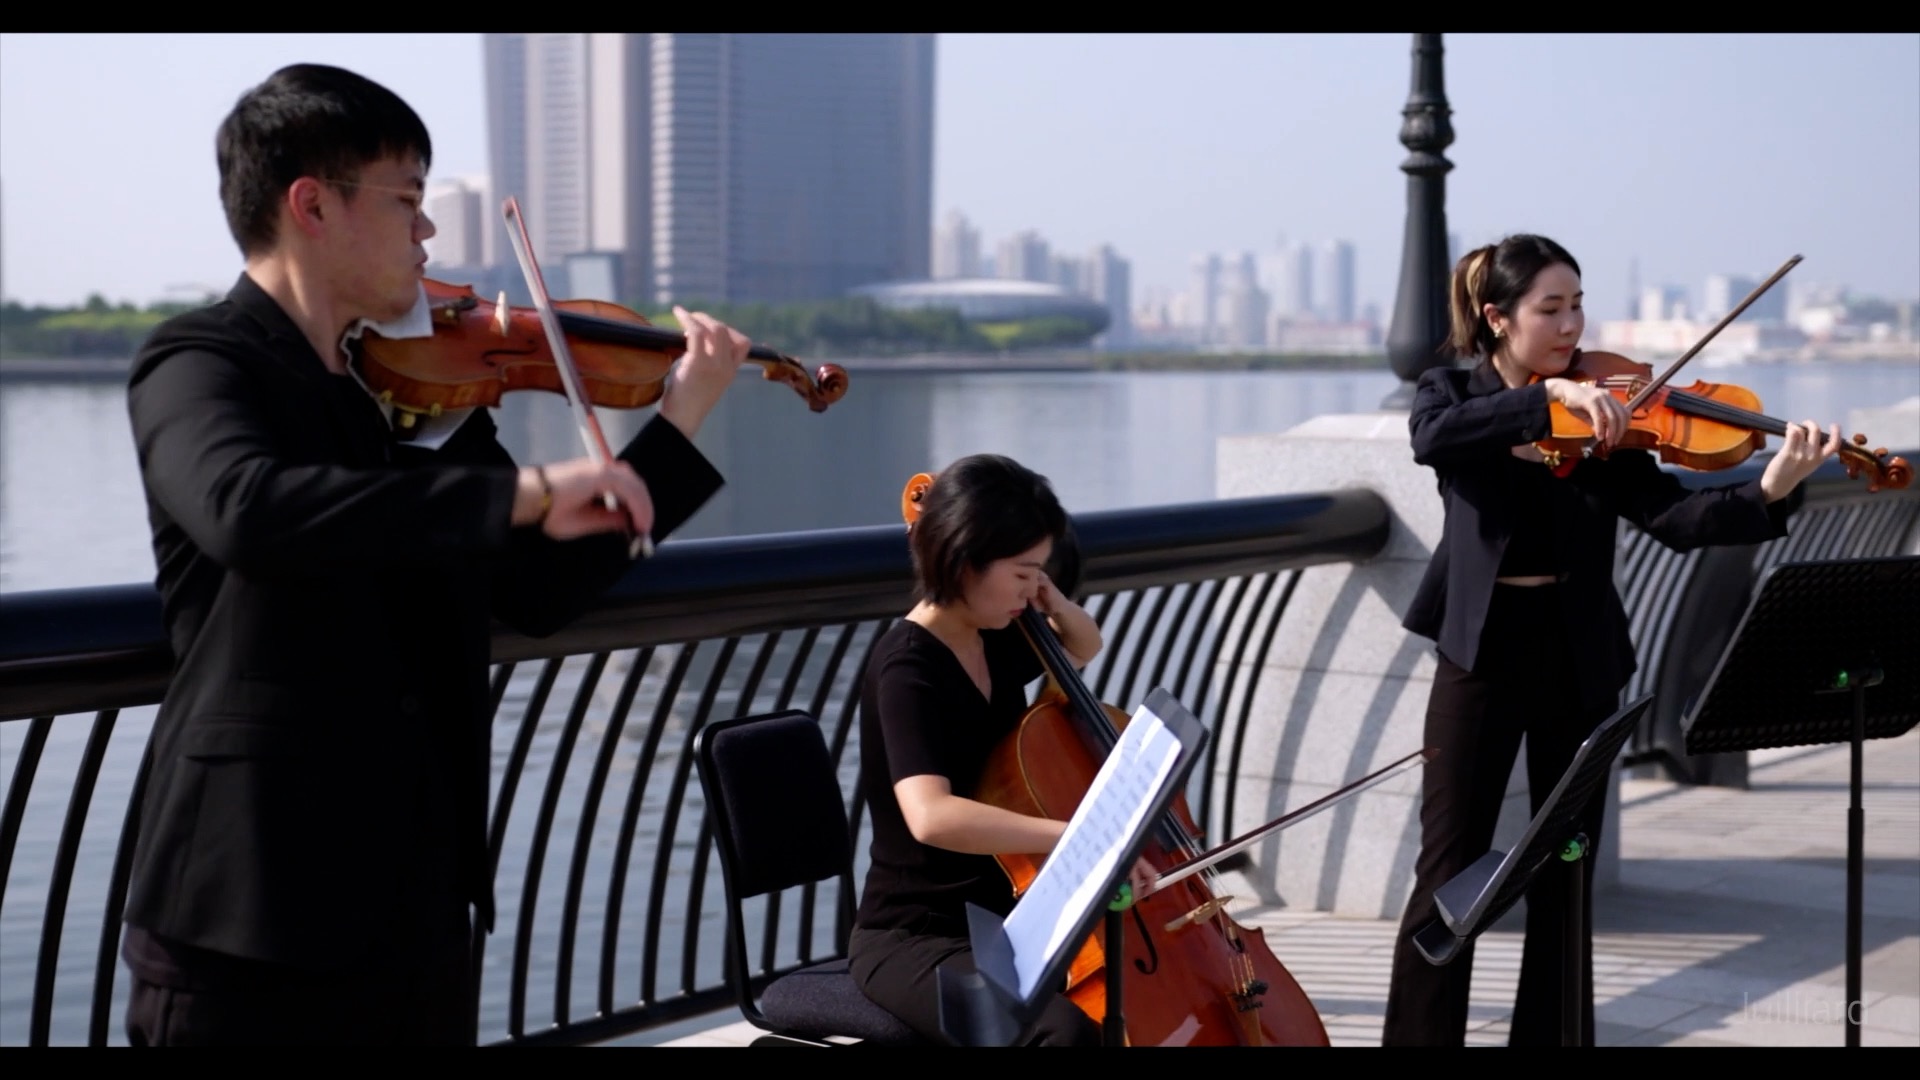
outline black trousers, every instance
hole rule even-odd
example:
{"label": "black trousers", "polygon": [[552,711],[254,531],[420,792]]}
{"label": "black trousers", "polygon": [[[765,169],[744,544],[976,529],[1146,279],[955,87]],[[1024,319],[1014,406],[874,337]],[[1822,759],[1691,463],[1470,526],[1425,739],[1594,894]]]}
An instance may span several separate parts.
{"label": "black trousers", "polygon": [[[918,934],[905,930],[872,930],[856,928],[850,933],[849,950],[850,971],[863,992],[872,1000],[899,1018],[923,1036],[938,1043],[951,1043],[939,1029],[936,969],[951,962],[959,971],[973,972],[971,943],[965,938],[930,934]],[[1082,1010],[1063,994],[1055,994],[1032,1028],[1021,1039],[1020,1046],[1100,1046],[1102,1029]]]}
{"label": "black trousers", "polygon": [[476,1042],[475,993],[467,922],[463,918],[419,938],[378,968],[335,973],[306,972],[227,958],[198,958],[174,967],[154,983],[134,973],[126,1015],[127,1035],[131,1046],[280,1045],[345,1046],[474,1046]]}
{"label": "black trousers", "polygon": [[[1467,1026],[1473,953],[1471,945],[1446,966],[1431,965],[1413,944],[1413,935],[1437,916],[1432,893],[1489,851],[1522,735],[1527,747],[1527,776],[1532,812],[1537,815],[1585,738],[1613,711],[1578,705],[1553,628],[1579,613],[1562,613],[1558,586],[1496,586],[1476,672],[1467,672],[1441,656],[1425,719],[1425,745],[1440,749],[1436,759],[1424,765],[1420,847],[1413,886],[1396,942],[1382,1041],[1385,1046],[1462,1046]],[[1564,865],[1554,862],[1540,869],[1526,895],[1523,958],[1508,1042],[1513,1045],[1560,1045],[1564,927],[1568,883]],[[1588,978],[1582,991],[1585,1031],[1594,1031],[1591,970],[1591,876],[1587,877],[1582,936]],[[1603,784],[1581,817],[1592,850],[1599,848],[1606,792]]]}

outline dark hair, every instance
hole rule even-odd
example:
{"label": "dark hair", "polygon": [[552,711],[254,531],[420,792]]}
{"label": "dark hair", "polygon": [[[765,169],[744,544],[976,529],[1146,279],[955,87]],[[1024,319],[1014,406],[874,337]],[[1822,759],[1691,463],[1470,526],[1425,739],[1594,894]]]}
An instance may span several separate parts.
{"label": "dark hair", "polygon": [[1452,352],[1461,357],[1491,356],[1497,344],[1494,332],[1484,313],[1483,306],[1489,303],[1511,318],[1517,302],[1528,292],[1539,273],[1554,264],[1565,264],[1579,275],[1579,265],[1565,249],[1547,237],[1518,233],[1465,254],[1454,269],[1449,292],[1451,332],[1447,345]]}
{"label": "dark hair", "polygon": [[[351,182],[369,162],[417,154],[423,164],[431,163],[431,142],[423,121],[401,98],[377,83],[335,66],[297,64],[284,67],[242,96],[217,130],[216,149],[220,195],[231,233],[246,257],[267,250],[276,240],[277,205],[287,188],[305,176]],[[350,200],[356,192],[348,187],[342,193]]]}
{"label": "dark hair", "polygon": [[[918,597],[941,605],[959,600],[965,570],[980,571],[996,560],[1017,555],[1050,538],[1058,545],[1069,535],[1069,522],[1047,479],[1003,455],[983,454],[961,458],[942,471],[922,497],[920,514],[909,535]],[[1055,585],[1068,595],[1072,583],[1057,580]]]}

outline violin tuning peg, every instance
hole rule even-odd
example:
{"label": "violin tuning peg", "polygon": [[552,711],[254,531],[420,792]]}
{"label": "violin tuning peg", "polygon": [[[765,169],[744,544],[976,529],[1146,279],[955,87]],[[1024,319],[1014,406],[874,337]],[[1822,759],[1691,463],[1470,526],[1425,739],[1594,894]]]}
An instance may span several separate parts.
{"label": "violin tuning peg", "polygon": [[1852,440],[1855,445],[1865,446],[1867,440],[1863,433],[1856,433],[1852,436]]}

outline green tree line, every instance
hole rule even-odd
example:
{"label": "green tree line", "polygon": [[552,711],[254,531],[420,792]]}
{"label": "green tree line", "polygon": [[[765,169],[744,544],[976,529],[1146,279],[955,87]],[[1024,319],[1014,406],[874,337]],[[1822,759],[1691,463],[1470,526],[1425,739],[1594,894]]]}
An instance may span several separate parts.
{"label": "green tree line", "polygon": [[[746,334],[757,343],[809,360],[947,352],[987,352],[1084,345],[1094,336],[1094,326],[1071,318],[1048,318],[1005,323],[974,324],[950,309],[891,311],[866,297],[778,305],[683,302],[682,307],[707,312]],[[0,306],[0,356],[20,357],[126,358],[134,355],[154,327],[170,316],[202,305],[170,301],[141,307],[123,301],[116,306],[95,293],[79,308],[28,307],[13,301]],[[670,310],[650,311],[636,307],[657,325],[676,326]]]}
{"label": "green tree line", "polygon": [[[681,301],[682,308],[705,312],[748,335],[755,342],[792,355],[814,358],[889,356],[919,353],[1007,351],[1085,345],[1095,336],[1098,327],[1078,319],[1054,317],[999,323],[971,322],[954,309],[892,310],[864,297],[776,305],[711,303],[703,300]],[[656,324],[677,325],[669,309],[645,313]]]}
{"label": "green tree line", "polygon": [[30,307],[11,300],[0,306],[0,356],[18,357],[124,358],[132,356],[155,326],[167,318],[201,305],[189,302],[167,302],[138,307],[127,301],[112,304],[96,292],[80,308]]}

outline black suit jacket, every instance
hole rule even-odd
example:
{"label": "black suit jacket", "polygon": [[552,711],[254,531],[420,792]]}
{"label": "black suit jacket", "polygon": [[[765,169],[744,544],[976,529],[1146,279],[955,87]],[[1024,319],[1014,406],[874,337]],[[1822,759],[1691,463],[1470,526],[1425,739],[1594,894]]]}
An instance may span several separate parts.
{"label": "black suit jacket", "polygon": [[[176,942],[246,958],[317,967],[353,965],[406,945],[429,920],[472,903],[489,930],[494,912],[486,845],[492,736],[488,673],[493,619],[529,635],[552,634],[630,568],[624,539],[609,535],[562,543],[509,523],[517,469],[481,408],[436,452],[395,444],[379,408],[352,377],[331,375],[287,314],[244,273],[224,302],[167,321],[146,342],[130,374],[129,411],[149,509],[159,588],[176,664],[149,740],[152,758],[129,888],[125,921]],[[656,512],[655,541],[677,528],[722,485],[718,473],[672,424],[655,416],[620,454],[647,482]]]}
{"label": "black suit jacket", "polygon": [[1710,545],[1757,543],[1786,534],[1786,520],[1804,498],[1803,488],[1776,503],[1766,504],[1758,480],[1690,492],[1646,450],[1617,451],[1581,461],[1564,483],[1549,485],[1547,506],[1521,500],[1521,473],[1546,467],[1514,457],[1510,448],[1544,439],[1549,432],[1549,401],[1543,383],[1507,389],[1489,361],[1473,369],[1429,369],[1418,381],[1409,421],[1414,460],[1434,469],[1446,511],[1443,534],[1403,622],[1404,628],[1436,641],[1439,652],[1464,669],[1473,670],[1483,648],[1482,634],[1498,571],[1518,514],[1550,513],[1565,560],[1566,626],[1540,628],[1564,640],[1590,707],[1609,709],[1637,667],[1625,612],[1613,581],[1618,519],[1625,518],[1677,552]]}

